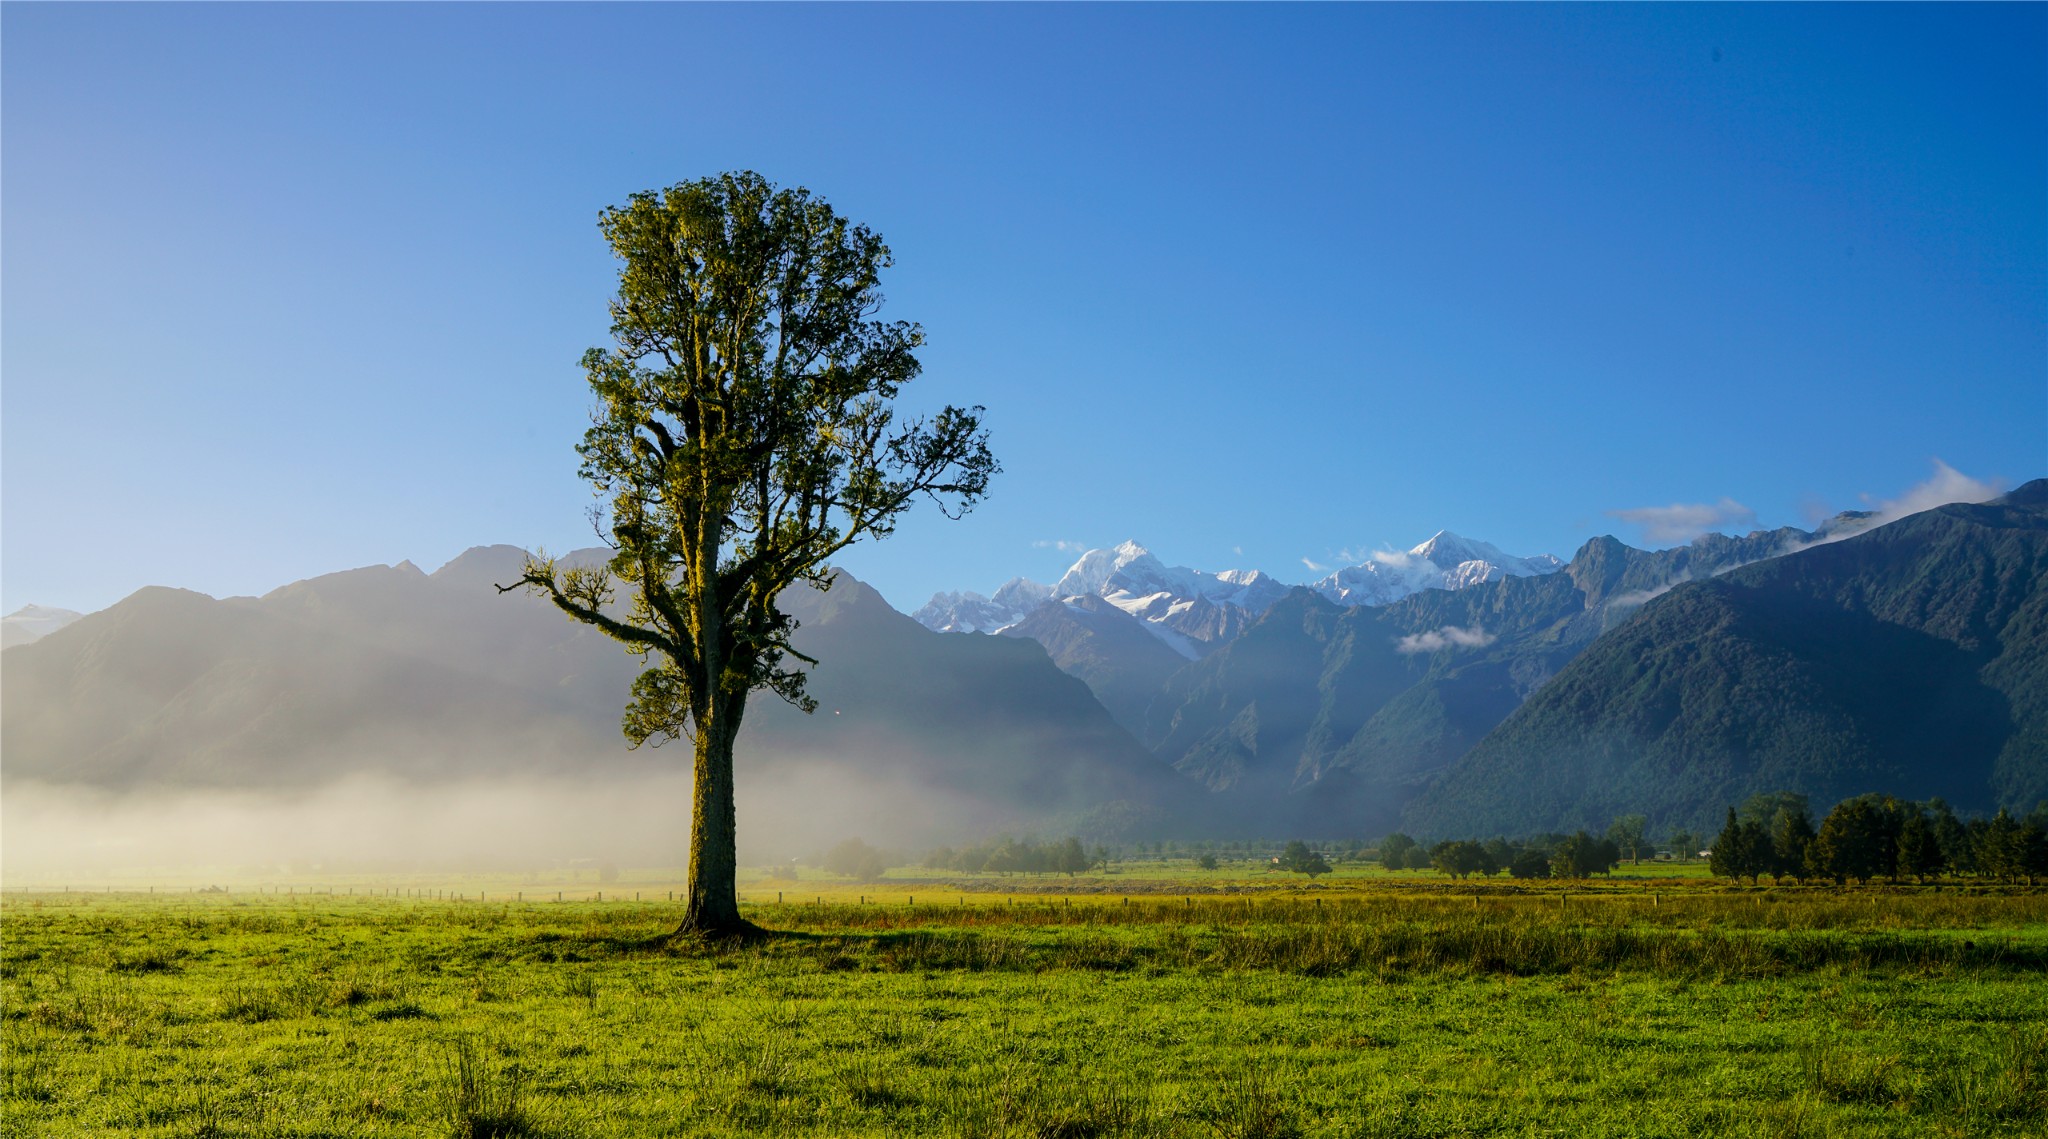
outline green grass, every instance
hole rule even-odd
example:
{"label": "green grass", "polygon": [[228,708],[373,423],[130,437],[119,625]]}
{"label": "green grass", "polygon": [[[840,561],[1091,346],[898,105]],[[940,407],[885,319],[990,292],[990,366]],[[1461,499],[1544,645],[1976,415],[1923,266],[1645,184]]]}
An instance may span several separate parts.
{"label": "green grass", "polygon": [[[803,890],[828,901],[757,906],[755,918],[790,935],[739,948],[668,945],[676,908],[661,902],[455,902],[358,896],[9,894],[0,906],[0,1132],[12,1135],[310,1136],[989,1135],[1047,1136],[2038,1135],[2048,1131],[2048,896],[1954,891],[1754,891],[1618,882],[1576,892],[1406,886],[1174,897],[1172,880],[1130,893],[1004,894],[920,883]],[[1133,885],[1113,880],[1069,884],[1091,892]]]}

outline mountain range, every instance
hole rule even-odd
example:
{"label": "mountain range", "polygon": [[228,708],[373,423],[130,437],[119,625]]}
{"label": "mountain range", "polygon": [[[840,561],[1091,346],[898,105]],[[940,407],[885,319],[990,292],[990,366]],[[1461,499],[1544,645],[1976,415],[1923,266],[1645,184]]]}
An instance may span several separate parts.
{"label": "mountain range", "polygon": [[1710,827],[1722,806],[1761,791],[1794,788],[1825,804],[1876,789],[1914,800],[1940,794],[1965,809],[2026,808],[2048,797],[2048,481],[2035,481],[1993,503],[1944,505],[1843,540],[1818,544],[1677,587],[1586,648],[1429,787],[1410,808],[1407,821],[1429,832],[1591,826],[1632,810],[1648,813],[1652,822]]}
{"label": "mountain range", "polygon": [[[352,570],[294,583],[259,598],[216,599],[186,590],[148,588],[45,637],[0,653],[0,738],[6,780],[127,790],[182,787],[295,789],[368,772],[423,783],[526,778],[609,780],[688,768],[687,748],[627,750],[617,725],[638,659],[527,594],[498,594],[493,583],[516,580],[525,552],[500,545],[470,550],[429,576],[409,563]],[[785,605],[803,623],[796,644],[819,661],[809,684],[820,710],[809,716],[763,693],[751,701],[739,748],[744,790],[798,831],[909,841],[952,841],[1000,827],[1035,826],[1117,802],[1159,818],[1200,812],[1199,798],[1114,723],[1083,684],[1058,671],[1035,642],[1011,638],[938,637],[895,611],[872,589],[842,573],[829,591],[793,590]],[[595,562],[597,552],[579,552],[563,562]]]}
{"label": "mountain range", "polygon": [[[1261,573],[1170,568],[1135,542],[1086,554],[1052,586],[1016,579],[990,597],[943,593],[909,619],[845,573],[829,591],[788,594],[821,710],[808,717],[762,694],[751,705],[740,756],[756,795],[799,830],[942,841],[999,827],[1085,827],[1116,818],[1123,833],[1363,835],[1401,828],[1439,837],[1601,826],[1617,814],[1645,813],[1656,826],[1712,827],[1728,804],[1757,791],[1795,790],[1825,804],[1864,791],[1943,796],[1967,811],[2028,806],[2048,794],[2048,480],[1985,504],[1944,506],[1897,520],[1847,513],[1812,531],[1784,528],[1648,551],[1596,537],[1564,561],[1516,556],[1448,533],[1298,587]],[[515,577],[524,552],[505,546],[474,548],[430,575],[406,563],[329,574],[248,599],[153,588],[4,650],[0,718],[5,780],[109,787],[304,787],[365,770],[423,782],[522,776],[606,780],[687,763],[687,756],[624,749],[616,723],[637,660],[532,598],[491,588]],[[843,825],[847,818],[888,818],[886,830]]]}
{"label": "mountain range", "polygon": [[[1170,674],[1232,641],[1293,589],[1261,571],[1228,570],[1216,573],[1167,566],[1135,541],[1087,552],[1051,587],[1016,577],[987,599],[973,592],[940,593],[912,616],[933,631],[990,633],[1035,640],[1045,647],[1059,667],[1086,682],[1121,725],[1151,743],[1145,716]],[[1488,582],[1553,572],[1561,564],[1553,557],[1516,558],[1492,546],[1443,531],[1406,552],[1383,552],[1307,587],[1341,606],[1373,605],[1429,589],[1453,590]],[[1157,647],[1131,633],[1147,632]]]}
{"label": "mountain range", "polygon": [[36,605],[28,605],[0,619],[0,649],[37,640],[81,618],[83,614],[65,609]]}

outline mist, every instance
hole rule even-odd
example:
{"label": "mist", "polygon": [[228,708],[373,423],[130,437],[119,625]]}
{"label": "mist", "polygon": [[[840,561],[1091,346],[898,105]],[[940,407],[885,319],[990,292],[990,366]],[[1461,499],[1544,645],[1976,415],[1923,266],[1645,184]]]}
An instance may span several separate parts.
{"label": "mist", "polygon": [[[0,881],[11,887],[94,881],[227,882],[298,876],[360,877],[491,871],[544,876],[601,865],[680,872],[687,862],[691,793],[687,754],[679,772],[598,779],[489,778],[423,784],[384,776],[356,776],[317,788],[290,790],[163,789],[118,791],[34,782],[9,782],[0,798]],[[845,838],[859,837],[884,848],[910,850],[1029,828],[1028,820],[955,795],[873,778],[824,761],[785,760],[770,771],[741,771],[737,774],[739,851],[742,866],[760,866],[809,856]]]}

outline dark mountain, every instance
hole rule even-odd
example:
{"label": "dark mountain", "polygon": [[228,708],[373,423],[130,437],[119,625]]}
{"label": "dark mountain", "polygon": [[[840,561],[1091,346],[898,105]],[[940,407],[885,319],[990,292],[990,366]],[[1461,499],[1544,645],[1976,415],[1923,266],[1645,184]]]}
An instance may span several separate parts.
{"label": "dark mountain", "polygon": [[1875,790],[1919,799],[1938,794],[1965,808],[2028,807],[2048,794],[2048,479],[1989,504],[1942,506],[1869,531],[1675,587],[1602,636],[1437,780],[1406,814],[1409,826],[1435,835],[1603,826],[1616,815],[1641,812],[1655,824],[1711,828],[1727,805],[1763,790],[1799,790],[1821,805]]}
{"label": "dark mountain", "polygon": [[[7,779],[128,789],[154,787],[294,788],[369,772],[422,782],[526,776],[604,780],[688,768],[685,747],[626,749],[617,723],[637,661],[607,639],[524,594],[498,595],[492,583],[513,580],[523,553],[513,547],[472,549],[430,577],[407,564],[350,571],[294,583],[260,598],[215,599],[186,591],[151,587],[35,642],[0,653],[0,738]],[[821,710],[809,717],[766,694],[755,695],[739,746],[744,778],[798,788],[813,774],[837,789],[864,786],[902,806],[898,821],[922,834],[1024,824],[1122,799],[1163,811],[1185,812],[1184,784],[1119,727],[1081,682],[1061,672],[1034,641],[933,633],[891,609],[873,590],[843,574],[830,592],[791,594],[800,648],[821,661],[810,684]]]}
{"label": "dark mountain", "polygon": [[1673,585],[1767,558],[1813,541],[1816,535],[1789,528],[1735,537],[1708,535],[1688,546],[1659,551],[1635,550],[1608,536],[1587,542],[1562,572],[1489,581],[1457,590],[1428,589],[1383,606],[1340,607],[1306,590],[1296,590],[1222,647],[1175,673],[1148,709],[1144,737],[1157,755],[1269,828],[1367,832],[1397,824],[1401,809],[1429,779],[1473,747],[1596,638]]}
{"label": "dark mountain", "polygon": [[1144,627],[1141,620],[1098,596],[1083,595],[1044,603],[998,635],[1029,639],[1041,645],[1059,669],[1085,683],[1116,721],[1136,737],[1144,731],[1144,712],[1171,675],[1189,662]]}

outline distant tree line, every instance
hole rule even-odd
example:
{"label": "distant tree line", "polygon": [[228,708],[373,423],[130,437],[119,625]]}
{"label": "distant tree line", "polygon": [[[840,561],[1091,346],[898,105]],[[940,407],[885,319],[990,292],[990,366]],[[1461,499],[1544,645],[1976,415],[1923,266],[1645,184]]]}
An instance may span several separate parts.
{"label": "distant tree line", "polygon": [[1643,846],[1638,822],[1633,840],[1627,846],[1615,836],[1596,837],[1583,830],[1570,834],[1545,834],[1515,841],[1502,837],[1486,840],[1449,840],[1425,846],[1406,834],[1397,832],[1380,841],[1378,852],[1382,866],[1388,869],[1434,869],[1459,880],[1474,875],[1489,877],[1504,872],[1517,879],[1580,878],[1610,873],[1623,857],[1624,849],[1637,854]]}
{"label": "distant tree line", "polygon": [[1839,802],[1817,828],[1811,823],[1805,795],[1778,793],[1758,796],[1728,811],[1727,821],[1712,847],[1711,868],[1717,876],[1756,880],[1763,877],[1865,882],[1878,878],[1923,881],[1946,874],[1968,874],[2029,884],[2048,875],[2048,801],[2021,821],[2002,809],[1992,818],[1963,821],[1941,797],[1920,804],[1874,793]]}
{"label": "distant tree line", "polygon": [[928,853],[922,864],[927,868],[971,873],[1026,874],[1062,873],[1072,876],[1100,866],[1109,857],[1106,848],[1088,852],[1077,836],[1041,844],[1032,840],[1004,837],[990,843],[962,848],[940,847]]}
{"label": "distant tree line", "polygon": [[[1377,861],[1387,870],[1433,870],[1456,879],[1505,875],[1518,879],[1579,879],[1612,873],[1623,860],[1638,862],[1663,850],[1681,861],[1706,856],[1716,876],[1849,880],[1923,880],[1943,874],[1969,874],[2030,883],[2048,876],[2048,801],[2021,820],[2004,811],[1991,818],[1961,819],[1941,798],[1915,804],[1880,794],[1842,801],[1815,827],[1804,795],[1780,792],[1758,795],[1729,810],[1726,825],[1707,851],[1700,837],[1682,828],[1653,843],[1644,815],[1622,815],[1600,836],[1584,830],[1519,838],[1459,839],[1425,843],[1398,831],[1373,844],[1356,839],[1312,844],[1301,840],[1155,841],[1089,848],[1076,836],[1050,841],[1006,837],[962,848],[939,847],[923,857],[924,868],[967,873],[1078,875],[1132,859],[1185,862],[1207,872],[1234,861],[1317,878],[1345,862]],[[804,861],[843,876],[873,880],[897,857],[854,839]]]}

